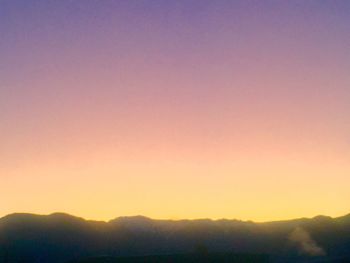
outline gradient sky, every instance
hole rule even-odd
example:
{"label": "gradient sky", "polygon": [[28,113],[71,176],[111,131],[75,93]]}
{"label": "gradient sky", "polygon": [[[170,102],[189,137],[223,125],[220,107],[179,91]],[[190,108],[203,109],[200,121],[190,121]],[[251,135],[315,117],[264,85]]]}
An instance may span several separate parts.
{"label": "gradient sky", "polygon": [[0,216],[15,212],[49,213],[61,211],[92,219],[110,219],[117,216],[140,214],[155,218],[234,218],[259,221],[284,219],[322,214],[337,216],[350,213],[350,0],[291,1],[198,1],[130,0],[126,1],[90,0],[0,0]]}

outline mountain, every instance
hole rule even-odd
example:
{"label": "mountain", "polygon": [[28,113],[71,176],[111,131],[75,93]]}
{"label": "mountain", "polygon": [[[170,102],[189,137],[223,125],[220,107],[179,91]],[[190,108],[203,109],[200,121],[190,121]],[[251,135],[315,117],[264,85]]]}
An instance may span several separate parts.
{"label": "mountain", "polygon": [[[97,261],[86,261],[89,262],[123,262],[122,257],[153,255],[189,255],[203,254],[212,255],[221,255],[229,253],[236,255],[269,255],[270,262],[337,262],[343,260],[350,259],[350,215],[336,218],[321,216],[291,220],[262,223],[258,223],[234,220],[211,220],[207,219],[197,220],[155,220],[141,216],[131,217],[120,217],[108,222],[87,220],[62,213],[57,213],[49,215],[38,215],[17,213],[6,216],[0,219],[0,263],[17,263],[21,262],[30,263],[48,262],[52,263],[79,262],[83,259],[101,258]],[[110,258],[120,258],[114,261]]]}

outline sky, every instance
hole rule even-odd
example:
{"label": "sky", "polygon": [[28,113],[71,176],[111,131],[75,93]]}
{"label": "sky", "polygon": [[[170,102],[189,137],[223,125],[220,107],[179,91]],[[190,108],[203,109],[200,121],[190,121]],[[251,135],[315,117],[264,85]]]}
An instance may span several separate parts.
{"label": "sky", "polygon": [[142,215],[160,219],[229,218],[258,221],[278,220],[319,215],[340,216],[350,212],[350,1],[330,0],[257,1],[134,0],[122,1],[100,0],[0,0],[0,216],[16,212],[47,214],[59,211],[95,220],[107,220],[120,216]]}

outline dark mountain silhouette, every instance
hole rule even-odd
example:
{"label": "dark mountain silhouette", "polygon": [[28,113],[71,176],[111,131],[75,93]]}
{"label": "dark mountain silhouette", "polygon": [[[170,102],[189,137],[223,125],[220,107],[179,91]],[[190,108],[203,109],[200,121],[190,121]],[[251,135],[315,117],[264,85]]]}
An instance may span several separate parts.
{"label": "dark mountain silhouette", "polygon": [[[108,222],[86,220],[63,213],[56,213],[51,215],[11,214],[0,219],[0,262],[12,263],[23,262],[29,263],[34,262],[81,262],[85,259],[89,262],[193,262],[193,255],[206,254],[208,258],[215,256],[217,260],[212,262],[266,262],[266,258],[258,255],[269,255],[270,262],[346,262],[350,257],[350,215],[334,218],[323,216],[318,216],[310,219],[304,218],[292,220],[262,223],[258,223],[233,220],[181,220],[177,221],[167,220],[153,220],[142,216],[117,218]],[[241,258],[241,261],[219,261],[219,257]],[[136,257],[135,256],[158,255],[157,260],[147,257]],[[243,261],[247,257],[255,257],[257,261]],[[184,257],[179,261],[175,261],[176,257]],[[129,261],[125,257],[135,257]],[[169,255],[174,255],[171,261]]]}

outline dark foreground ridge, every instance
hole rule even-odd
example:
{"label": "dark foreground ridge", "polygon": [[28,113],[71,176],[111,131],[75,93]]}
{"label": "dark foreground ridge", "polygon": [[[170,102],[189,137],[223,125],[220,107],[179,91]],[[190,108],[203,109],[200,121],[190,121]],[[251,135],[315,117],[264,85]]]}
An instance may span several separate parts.
{"label": "dark foreground ridge", "polygon": [[80,260],[71,262],[72,263],[170,263],[194,263],[198,262],[203,263],[212,263],[216,262],[225,263],[249,263],[253,262],[258,263],[269,263],[269,255],[245,254],[223,253],[213,253],[207,254],[193,253],[191,254],[168,255],[148,256],[122,257],[99,257],[87,259]]}
{"label": "dark foreground ridge", "polygon": [[309,219],[305,218],[285,221],[258,223],[233,220],[153,220],[142,216],[117,218],[108,222],[96,221],[91,221],[61,213],[48,215],[20,214],[9,215],[0,219],[0,263],[68,263],[99,263],[148,262],[152,263],[179,262],[284,262],[350,262],[350,215],[334,218],[323,216],[319,216]]}

